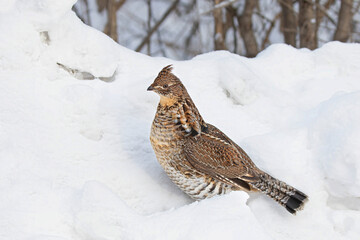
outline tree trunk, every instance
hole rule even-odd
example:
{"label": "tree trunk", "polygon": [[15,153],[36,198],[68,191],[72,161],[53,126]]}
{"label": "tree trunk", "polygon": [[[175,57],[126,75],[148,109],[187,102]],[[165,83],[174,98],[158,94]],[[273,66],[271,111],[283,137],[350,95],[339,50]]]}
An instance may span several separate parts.
{"label": "tree trunk", "polygon": [[243,39],[246,51],[246,56],[249,57],[254,57],[258,54],[258,49],[256,40],[254,32],[252,26],[252,17],[253,11],[256,6],[258,1],[256,0],[246,0],[245,6],[242,15],[238,17],[239,26],[241,35]]}
{"label": "tree trunk", "polygon": [[353,16],[352,11],[353,0],[342,0],[341,2],[341,6],[339,14],[338,22],[335,34],[334,35],[334,40],[339,40],[337,41],[345,42],[349,39],[351,31],[352,17]]}
{"label": "tree trunk", "polygon": [[316,48],[317,46],[316,36],[315,15],[313,5],[313,1],[309,0],[299,0],[300,5],[299,16],[300,39],[300,46],[301,48],[305,47],[310,49],[312,50]]}
{"label": "tree trunk", "polygon": [[[152,5],[151,0],[147,0],[148,9],[148,13],[147,30],[148,35],[151,30],[152,13]],[[149,38],[147,44],[147,55],[151,56],[151,38]]]}
{"label": "tree trunk", "polygon": [[118,41],[117,26],[117,15],[116,17],[117,10],[115,7],[115,0],[108,0],[108,18],[109,30],[108,35],[116,42]]}
{"label": "tree trunk", "polygon": [[108,0],[99,0],[95,1],[97,2],[98,11],[99,13],[103,11],[105,8],[106,10]]}
{"label": "tree trunk", "polygon": [[281,18],[282,24],[282,31],[284,35],[284,39],[285,43],[294,46],[292,47],[296,47],[296,43],[297,25],[295,12],[293,8],[293,1],[291,0],[279,0],[282,10],[282,20]]}
{"label": "tree trunk", "polygon": [[[225,32],[223,20],[222,8],[217,8],[213,10],[214,21],[215,33],[214,40],[215,50],[224,50],[226,49],[225,40]],[[214,0],[215,6],[221,3],[224,0]]]}
{"label": "tree trunk", "polygon": [[[116,42],[118,41],[117,26],[117,12],[121,6],[125,3],[126,0],[118,0],[120,1],[112,0],[107,0],[106,4],[107,9],[107,13],[108,21],[103,32],[109,36]],[[100,6],[99,4],[99,8],[100,10]]]}

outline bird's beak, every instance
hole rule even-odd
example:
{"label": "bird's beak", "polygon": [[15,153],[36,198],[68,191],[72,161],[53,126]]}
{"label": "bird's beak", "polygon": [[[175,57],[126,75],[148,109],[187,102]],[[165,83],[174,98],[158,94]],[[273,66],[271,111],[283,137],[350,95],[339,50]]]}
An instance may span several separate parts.
{"label": "bird's beak", "polygon": [[155,89],[150,85],[147,89],[147,91],[151,91]]}

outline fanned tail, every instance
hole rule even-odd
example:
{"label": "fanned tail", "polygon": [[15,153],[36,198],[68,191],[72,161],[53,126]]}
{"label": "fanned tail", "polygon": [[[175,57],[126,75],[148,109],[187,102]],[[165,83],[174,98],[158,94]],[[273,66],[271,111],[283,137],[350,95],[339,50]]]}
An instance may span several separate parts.
{"label": "fanned tail", "polygon": [[308,201],[308,196],[295,188],[275,178],[264,172],[262,172],[258,175],[260,180],[248,184],[252,185],[251,186],[264,193],[284,207],[292,214],[296,214],[296,212],[301,210],[304,208],[304,204]]}

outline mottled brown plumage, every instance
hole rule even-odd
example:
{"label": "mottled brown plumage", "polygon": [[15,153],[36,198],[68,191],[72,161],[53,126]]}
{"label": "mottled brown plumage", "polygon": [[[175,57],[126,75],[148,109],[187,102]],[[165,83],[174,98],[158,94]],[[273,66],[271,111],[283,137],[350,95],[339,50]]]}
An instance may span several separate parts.
{"label": "mottled brown plumage", "polygon": [[171,65],[162,69],[155,80],[148,89],[160,95],[160,100],[152,126],[150,138],[153,149],[159,162],[173,182],[181,189],[191,197],[198,200],[227,193],[233,190],[260,191],[264,193],[286,208],[289,212],[294,214],[302,208],[307,199],[305,194],[281,181],[277,180],[255,166],[247,154],[235,143],[222,132],[214,126],[205,122],[199,112],[181,81],[172,73]]}

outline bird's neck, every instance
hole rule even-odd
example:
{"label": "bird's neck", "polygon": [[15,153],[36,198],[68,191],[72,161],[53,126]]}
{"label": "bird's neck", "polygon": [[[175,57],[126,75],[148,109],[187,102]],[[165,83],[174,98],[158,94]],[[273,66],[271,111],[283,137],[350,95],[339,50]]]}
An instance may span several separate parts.
{"label": "bird's neck", "polygon": [[178,100],[173,98],[169,98],[164,96],[160,96],[160,105],[163,107],[169,107],[173,106],[177,101],[178,103]]}
{"label": "bird's neck", "polygon": [[203,130],[207,128],[207,126],[196,107],[191,98],[189,97],[182,99],[175,99],[167,98],[161,95],[160,102],[158,107],[158,111],[163,113],[172,117],[174,123],[180,123],[187,133],[191,133],[194,135],[200,134]]}

